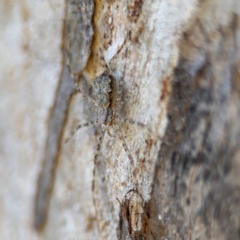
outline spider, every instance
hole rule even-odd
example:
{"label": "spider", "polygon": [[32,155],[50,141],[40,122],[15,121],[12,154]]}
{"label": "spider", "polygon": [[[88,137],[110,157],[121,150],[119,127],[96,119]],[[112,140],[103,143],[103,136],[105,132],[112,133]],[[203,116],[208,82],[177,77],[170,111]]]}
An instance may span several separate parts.
{"label": "spider", "polygon": [[[99,113],[99,118],[94,121],[89,121],[85,123],[75,126],[73,130],[65,141],[65,144],[69,142],[74,134],[81,129],[93,125],[100,125],[100,132],[97,144],[96,152],[94,158],[93,178],[92,185],[92,191],[95,192],[96,190],[96,175],[97,167],[100,163],[99,156],[103,144],[103,140],[107,131],[110,137],[118,137],[129,161],[131,166],[135,166],[137,163],[137,159],[134,158],[126,142],[122,131],[120,127],[120,123],[125,123],[138,126],[143,129],[146,129],[152,134],[147,125],[145,124],[126,117],[121,114],[121,110],[123,107],[123,88],[124,84],[125,70],[126,66],[124,66],[123,73],[118,82],[111,71],[103,56],[102,60],[105,62],[106,69],[103,73],[94,80],[92,86],[92,97],[86,95],[80,87],[76,87],[75,93],[79,93],[89,102],[95,106],[95,110]],[[128,173],[131,179],[135,179],[134,172],[130,172]],[[96,200],[93,196],[93,201],[96,209]],[[109,129],[114,129],[113,134],[109,133]],[[125,55],[127,57],[128,50],[126,48]]]}
{"label": "spider", "polygon": [[[95,188],[96,168],[99,163],[98,157],[100,153],[104,137],[107,129],[110,136],[119,138],[130,162],[131,166],[136,167],[137,160],[134,159],[126,142],[119,123],[127,123],[141,127],[147,129],[152,134],[152,130],[149,130],[148,126],[140,122],[127,118],[120,113],[120,111],[123,107],[122,95],[125,73],[125,67],[124,65],[123,73],[119,81],[115,78],[103,56],[102,58],[105,63],[107,71],[105,71],[93,81],[92,88],[92,94],[93,98],[84,93],[84,92],[80,87],[76,87],[74,93],[79,93],[89,102],[94,106],[96,110],[100,113],[98,118],[94,121],[90,121],[83,124],[80,124],[75,127],[69,136],[65,141],[65,143],[69,142],[74,134],[81,128],[93,125],[100,125],[100,133],[96,153],[94,157],[93,179],[92,186],[93,192]],[[37,201],[35,213],[35,228],[39,229],[40,223],[42,226],[45,220],[47,208],[46,201],[46,197],[45,195],[49,193],[43,190],[40,195],[44,198],[38,198]],[[49,189],[48,185],[51,183],[48,181],[41,181],[44,179],[40,178],[41,182],[44,182],[45,189]],[[68,70],[74,80],[75,76],[71,72],[69,65]],[[109,131],[110,128],[113,128],[114,134],[112,135]],[[125,55],[127,59],[128,50],[126,49]],[[40,207],[44,207],[43,211],[38,206],[40,205]],[[46,178],[44,174],[44,178]],[[95,204],[95,198],[94,201]]]}
{"label": "spider", "polygon": [[[117,122],[122,122],[127,123],[138,126],[146,129],[147,125],[137,121],[121,116],[120,111],[122,107],[123,103],[122,98],[122,93],[124,80],[125,70],[125,66],[124,69],[123,74],[118,84],[117,79],[113,75],[109,67],[104,58],[102,58],[105,62],[106,67],[108,70],[104,72],[93,81],[92,88],[92,92],[93,98],[89,97],[82,91],[80,87],[76,87],[75,93],[79,93],[89,102],[95,106],[96,111],[100,112],[100,116],[97,120],[93,121],[85,122],[87,123],[77,125],[73,130],[69,137],[65,141],[65,143],[69,142],[72,137],[79,129],[93,125],[101,125],[101,129],[97,147],[97,152],[94,158],[94,165],[98,164],[97,163],[97,159],[101,149],[101,147],[106,130],[111,126],[113,128],[116,135],[119,138],[131,164],[134,164],[134,160],[130,151],[126,143],[125,139],[121,130]],[[127,56],[128,49],[125,54]],[[110,133],[108,134],[113,137]],[[94,174],[95,176],[95,169]]]}
{"label": "spider", "polygon": [[[99,76],[95,78],[92,84],[92,94],[85,94],[86,91],[81,90],[84,88],[77,87],[75,93],[79,93],[88,102],[95,107],[95,109],[98,113],[98,118],[94,121],[87,121],[78,125],[74,127],[72,131],[68,136],[65,141],[65,143],[69,143],[74,134],[81,129],[93,125],[100,125],[100,127],[96,150],[93,161],[94,162],[93,173],[92,187],[93,197],[93,204],[96,211],[96,217],[101,216],[101,207],[99,207],[98,197],[98,189],[103,187],[101,182],[99,182],[101,178],[99,174],[100,165],[105,164],[104,162],[100,161],[100,154],[102,155],[101,149],[102,149],[104,137],[107,132],[110,137],[116,137],[119,139],[123,149],[129,162],[132,167],[133,171],[127,171],[127,178],[131,181],[130,185],[135,183],[137,181],[135,175],[135,170],[137,166],[138,159],[133,156],[127,143],[126,142],[124,134],[121,128],[121,123],[125,124],[136,125],[142,129],[146,129],[150,131],[147,124],[142,123],[126,117],[122,113],[124,101],[123,96],[125,71],[126,65],[123,68],[122,74],[118,81],[114,76],[111,70],[104,57],[102,57],[106,70]],[[128,51],[126,48],[125,55],[126,59]],[[111,133],[108,131],[112,129]]]}

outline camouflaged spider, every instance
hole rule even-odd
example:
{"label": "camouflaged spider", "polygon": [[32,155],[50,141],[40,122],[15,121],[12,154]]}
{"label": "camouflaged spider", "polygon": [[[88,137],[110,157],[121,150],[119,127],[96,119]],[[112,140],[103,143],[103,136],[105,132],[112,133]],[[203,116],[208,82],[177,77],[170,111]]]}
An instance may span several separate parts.
{"label": "camouflaged spider", "polygon": [[81,94],[86,100],[95,105],[97,111],[100,111],[101,115],[99,119],[82,124],[77,125],[74,129],[70,135],[71,136],[64,141],[68,142],[71,138],[79,129],[92,125],[101,124],[101,131],[97,147],[97,152],[94,159],[94,164],[96,164],[99,153],[101,149],[102,141],[105,134],[106,130],[109,126],[113,127],[115,132],[117,136],[121,141],[124,149],[127,154],[132,165],[134,160],[130,151],[126,143],[121,130],[115,120],[139,126],[140,127],[146,127],[146,125],[142,123],[136,121],[122,116],[119,113],[123,103],[121,100],[122,96],[122,92],[125,70],[125,68],[123,74],[118,84],[116,79],[113,75],[108,65],[106,64],[108,70],[103,73],[94,80],[92,86],[92,91],[93,99],[88,96],[78,87],[75,91]]}
{"label": "camouflaged spider", "polygon": [[[137,159],[134,159],[126,142],[123,134],[120,127],[120,123],[125,123],[138,126],[141,128],[148,129],[145,124],[128,118],[127,118],[119,113],[122,108],[124,99],[122,99],[123,86],[124,82],[125,72],[125,65],[122,74],[118,82],[111,71],[109,66],[103,57],[103,60],[106,64],[107,71],[104,72],[93,81],[92,88],[92,97],[87,95],[78,87],[75,91],[76,93],[80,93],[88,102],[92,103],[100,114],[99,118],[94,121],[90,121],[83,124],[80,124],[75,127],[66,142],[68,142],[71,138],[79,129],[92,125],[100,125],[99,139],[98,139],[96,152],[94,157],[93,178],[92,187],[92,191],[95,192],[96,185],[96,181],[97,167],[100,163],[99,157],[103,143],[103,140],[107,129],[107,131],[109,136],[119,138],[123,148],[132,166],[137,165]],[[114,130],[113,135],[109,133],[109,128]],[[93,198],[94,204],[96,208],[96,200],[97,199]]]}

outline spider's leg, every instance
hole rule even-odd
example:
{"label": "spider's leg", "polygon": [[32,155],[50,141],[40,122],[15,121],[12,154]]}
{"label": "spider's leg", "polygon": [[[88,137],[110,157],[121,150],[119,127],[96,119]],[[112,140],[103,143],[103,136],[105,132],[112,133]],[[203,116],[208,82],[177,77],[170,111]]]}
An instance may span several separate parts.
{"label": "spider's leg", "polygon": [[94,193],[95,185],[95,179],[96,169],[96,165],[98,164],[97,160],[101,149],[103,140],[106,130],[106,125],[104,123],[107,116],[107,112],[108,111],[104,110],[103,109],[101,117],[101,121],[102,125],[101,126],[101,130],[98,141],[96,153],[94,157],[94,162],[93,173],[93,177],[92,190]]}
{"label": "spider's leg", "polygon": [[126,152],[129,159],[132,165],[134,164],[134,160],[130,151],[128,147],[121,131],[119,127],[117,126],[113,128],[116,130],[117,135],[122,142],[122,145],[125,151]]}
{"label": "spider's leg", "polygon": [[96,200],[94,196],[95,186],[96,171],[96,167],[98,163],[98,156],[99,156],[102,145],[104,135],[105,135],[106,128],[102,126],[101,129],[101,131],[98,142],[96,154],[95,154],[94,158],[93,175],[92,186],[93,200],[95,208],[96,210]]}
{"label": "spider's leg", "polygon": [[[157,140],[163,141],[163,138],[159,136],[156,136],[156,133],[154,132],[153,131],[148,124],[145,124],[141,122],[133,120],[134,119],[124,117],[119,114],[115,114],[115,115],[119,121],[133,125],[135,125],[142,128],[147,130],[147,131],[151,136],[155,136]],[[165,141],[163,142],[168,145],[171,144]]]}
{"label": "spider's leg", "polygon": [[100,123],[100,120],[98,119],[94,121],[85,122],[87,123],[77,125],[73,130],[69,137],[65,140],[65,144],[67,143],[78,130],[84,127],[87,127],[92,125],[96,125]]}
{"label": "spider's leg", "polygon": [[77,87],[73,93],[73,94],[80,93],[83,97],[85,99],[90,103],[94,105],[96,107],[97,111],[101,111],[102,109],[102,108],[98,106],[97,102],[90,97],[85,94],[80,88],[81,87]]}
{"label": "spider's leg", "polygon": [[122,122],[132,124],[130,125],[135,125],[140,127],[143,128],[147,128],[147,125],[141,122],[133,120],[134,119],[124,117],[119,114],[115,114],[115,115],[119,121],[120,120]]}

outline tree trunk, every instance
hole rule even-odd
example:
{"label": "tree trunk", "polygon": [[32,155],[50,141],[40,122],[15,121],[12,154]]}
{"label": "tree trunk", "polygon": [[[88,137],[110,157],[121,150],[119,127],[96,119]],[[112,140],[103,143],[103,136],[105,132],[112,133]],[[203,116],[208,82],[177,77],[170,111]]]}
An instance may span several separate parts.
{"label": "tree trunk", "polygon": [[0,129],[1,133],[0,190],[0,239],[179,239],[240,239],[240,151],[240,51],[240,6],[237,0],[223,1],[143,1],[139,0],[117,1],[94,1],[90,0],[60,1],[49,1],[42,2],[1,2],[1,40],[0,56],[1,112]]}

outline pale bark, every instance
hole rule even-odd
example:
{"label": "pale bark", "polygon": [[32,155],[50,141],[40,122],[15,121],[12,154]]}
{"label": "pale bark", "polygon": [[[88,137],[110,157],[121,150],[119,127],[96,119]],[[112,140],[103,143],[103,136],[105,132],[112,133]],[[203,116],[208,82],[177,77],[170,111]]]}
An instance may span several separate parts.
{"label": "pale bark", "polygon": [[[239,23],[240,5],[237,0],[205,1],[94,1],[93,21],[88,21],[91,16],[91,1],[83,1],[88,8],[76,9],[81,15],[69,10],[71,5],[52,0],[43,2],[21,1],[0,3],[0,59],[1,116],[0,121],[0,239],[240,239],[240,156],[239,152],[240,132],[240,28]],[[93,80],[104,72],[112,76],[118,83],[123,79],[122,106],[120,110],[113,104],[113,111],[120,115],[112,119],[112,126],[107,127],[98,156],[96,157],[101,129],[99,125],[83,128],[71,135],[75,126],[102,117],[94,110],[94,106],[79,94],[70,95],[74,88],[73,79],[79,77],[79,86],[86,95],[91,97],[91,88]],[[43,174],[40,178],[48,182],[46,172],[55,178],[51,192],[47,192],[46,208],[47,218],[41,229],[34,229],[34,209],[37,191],[42,191],[37,184],[41,170]],[[120,116],[145,124],[145,127],[120,121]],[[43,161],[52,161],[49,173]],[[118,138],[121,133],[127,147],[123,147],[123,139]],[[113,99],[117,98],[113,87]]]}

